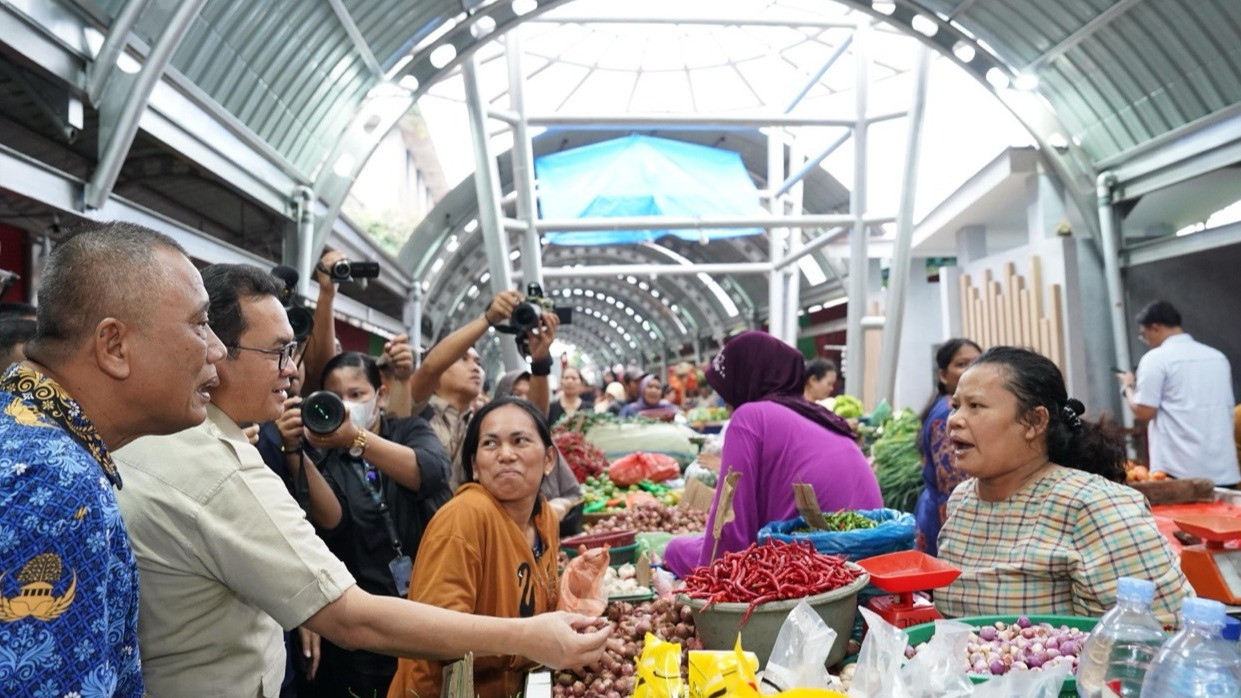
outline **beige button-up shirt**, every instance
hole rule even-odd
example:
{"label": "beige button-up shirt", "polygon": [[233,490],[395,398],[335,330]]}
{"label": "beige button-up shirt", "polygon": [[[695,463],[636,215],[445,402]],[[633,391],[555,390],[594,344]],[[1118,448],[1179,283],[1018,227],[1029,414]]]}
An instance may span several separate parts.
{"label": "beige button-up shirt", "polygon": [[419,414],[429,406],[433,413],[427,420],[443,446],[452,464],[450,487],[453,491],[465,480],[461,454],[462,446],[468,424],[473,415],[472,410],[462,411],[438,395],[433,395],[423,404],[414,408],[414,414]]}
{"label": "beige button-up shirt", "polygon": [[285,668],[285,651],[280,628],[294,629],[354,585],[354,578],[316,535],[305,514],[230,417],[209,404],[207,420],[199,426],[171,435],[140,438],[113,454],[124,483],[117,497],[138,564],[140,585],[139,638],[144,679],[150,696],[278,696]]}

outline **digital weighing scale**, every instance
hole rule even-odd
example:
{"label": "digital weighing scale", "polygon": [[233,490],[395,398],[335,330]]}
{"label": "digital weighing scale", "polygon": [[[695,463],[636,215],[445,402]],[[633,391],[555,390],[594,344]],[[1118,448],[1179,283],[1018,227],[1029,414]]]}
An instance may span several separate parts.
{"label": "digital weighing scale", "polygon": [[1241,518],[1231,516],[1209,515],[1190,515],[1173,518],[1173,522],[1182,530],[1201,539],[1203,544],[1186,546],[1181,550],[1181,569],[1199,596],[1216,600],[1231,605],[1241,604],[1241,549],[1225,547],[1226,541],[1241,540]]}
{"label": "digital weighing scale", "polygon": [[900,628],[931,622],[942,617],[928,596],[919,592],[947,586],[961,574],[961,570],[936,558],[919,551],[901,551],[863,559],[857,562],[870,576],[870,583],[882,590],[896,595],[875,597],[869,601],[868,607],[889,623]]}

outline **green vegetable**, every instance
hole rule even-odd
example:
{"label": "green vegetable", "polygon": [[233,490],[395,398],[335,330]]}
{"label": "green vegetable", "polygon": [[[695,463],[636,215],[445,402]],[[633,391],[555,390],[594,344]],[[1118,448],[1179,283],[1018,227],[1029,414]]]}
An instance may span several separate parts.
{"label": "green vegetable", "polygon": [[921,425],[917,416],[910,408],[905,408],[895,415],[891,421],[884,425],[882,434],[875,440],[871,451],[876,475],[886,507],[912,513],[924,484],[922,478],[922,457],[918,449],[918,441]]}
{"label": "green vegetable", "polygon": [[835,397],[831,407],[832,411],[844,418],[860,418],[863,413],[863,404],[858,398],[845,394],[843,394]]}

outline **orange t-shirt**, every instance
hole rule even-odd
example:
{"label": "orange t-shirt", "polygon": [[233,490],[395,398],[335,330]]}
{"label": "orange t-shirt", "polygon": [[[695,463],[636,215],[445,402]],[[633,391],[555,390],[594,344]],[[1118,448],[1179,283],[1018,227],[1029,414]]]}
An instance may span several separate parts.
{"label": "orange t-shirt", "polygon": [[[524,533],[487,489],[476,483],[465,483],[434,516],[423,535],[412,576],[409,598],[414,601],[473,614],[500,617],[527,617],[556,610],[558,597],[557,558],[559,545],[558,524],[554,513],[544,500],[534,523],[543,544],[543,554],[536,559]],[[482,698],[508,698],[524,690],[524,674],[535,665],[521,656],[475,657],[475,692]],[[444,669],[449,662],[401,659],[388,693],[389,698],[440,696]]]}

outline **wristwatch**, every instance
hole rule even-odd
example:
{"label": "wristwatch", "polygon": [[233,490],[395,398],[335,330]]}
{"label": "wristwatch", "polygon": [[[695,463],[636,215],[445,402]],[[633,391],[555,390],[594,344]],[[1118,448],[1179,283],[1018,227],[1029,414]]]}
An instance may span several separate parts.
{"label": "wristwatch", "polygon": [[357,434],[348,452],[351,457],[360,458],[364,453],[367,443],[367,433],[365,429],[359,429]]}

